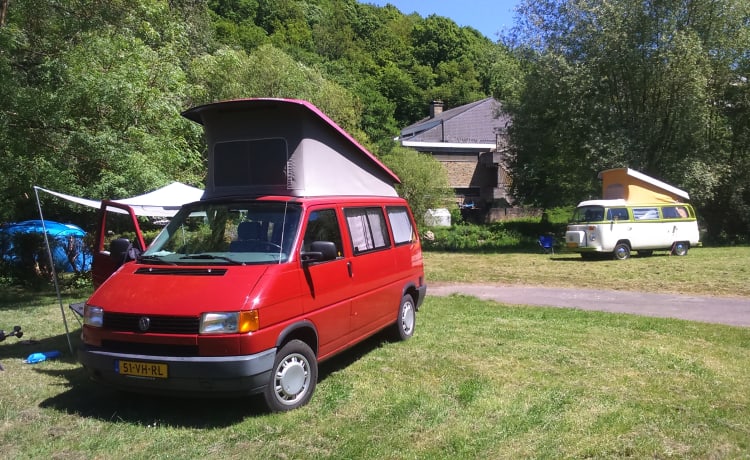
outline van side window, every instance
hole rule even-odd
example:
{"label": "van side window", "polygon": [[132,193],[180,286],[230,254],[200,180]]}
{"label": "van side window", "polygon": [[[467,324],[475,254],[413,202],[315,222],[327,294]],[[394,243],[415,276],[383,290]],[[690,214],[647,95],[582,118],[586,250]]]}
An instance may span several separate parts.
{"label": "van side window", "polygon": [[629,218],[627,208],[611,208],[607,210],[607,216],[606,220],[628,220]]}
{"label": "van side window", "polygon": [[659,215],[657,207],[651,207],[649,208],[633,208],[633,215],[635,220],[655,220],[659,219]]}
{"label": "van side window", "polygon": [[370,208],[349,208],[344,210],[354,253],[357,254],[390,246],[390,241],[384,216],[381,208],[377,207]]}
{"label": "van side window", "polygon": [[303,241],[303,251],[308,251],[312,242],[317,241],[329,241],[335,244],[338,256],[342,256],[342,240],[335,209],[324,209],[322,210],[315,210],[310,213]]}
{"label": "van side window", "polygon": [[666,219],[672,219],[687,218],[689,215],[687,209],[683,206],[666,206],[662,208],[663,217]]}
{"label": "van side window", "polygon": [[414,233],[411,221],[406,207],[387,207],[387,213],[393,233],[394,241],[395,245],[412,242],[414,239]]}

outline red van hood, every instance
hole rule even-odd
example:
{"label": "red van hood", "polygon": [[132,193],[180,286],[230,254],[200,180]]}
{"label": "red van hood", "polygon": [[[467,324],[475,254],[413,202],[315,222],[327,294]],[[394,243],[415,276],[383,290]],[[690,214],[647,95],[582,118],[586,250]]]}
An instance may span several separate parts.
{"label": "red van hood", "polygon": [[167,266],[162,265],[152,266],[129,263],[116,272],[94,292],[87,303],[103,308],[106,312],[141,313],[147,312],[152,315],[197,315],[206,311],[238,311],[249,302],[251,292],[267,270],[267,265],[218,267],[208,266],[199,267]]}

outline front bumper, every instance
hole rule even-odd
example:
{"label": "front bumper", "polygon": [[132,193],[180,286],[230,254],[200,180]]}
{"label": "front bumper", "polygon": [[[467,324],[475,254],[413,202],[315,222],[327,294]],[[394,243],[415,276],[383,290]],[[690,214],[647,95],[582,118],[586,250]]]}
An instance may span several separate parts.
{"label": "front bumper", "polygon": [[[143,355],[110,352],[83,344],[78,351],[78,359],[93,380],[123,390],[144,393],[191,396],[219,396],[223,397],[240,396],[260,393],[269,381],[275,358],[276,348],[270,349],[253,355],[210,357],[178,357]],[[168,378],[139,377],[123,375],[119,373],[117,364],[119,360],[158,365],[166,365],[168,369]]]}

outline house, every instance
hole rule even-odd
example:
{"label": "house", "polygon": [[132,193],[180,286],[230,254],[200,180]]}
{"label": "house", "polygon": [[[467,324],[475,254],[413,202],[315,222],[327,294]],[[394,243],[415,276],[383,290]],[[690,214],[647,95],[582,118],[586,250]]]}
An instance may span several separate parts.
{"label": "house", "polygon": [[602,171],[598,174],[598,178],[602,180],[603,199],[622,199],[632,203],[662,203],[685,202],[689,200],[689,193],[654,178],[629,168],[619,168]]}
{"label": "house", "polygon": [[401,145],[432,156],[445,166],[451,187],[454,189],[458,205],[466,209],[478,209],[478,220],[495,220],[490,217],[493,210],[510,208],[513,200],[510,195],[510,175],[506,164],[507,140],[507,129],[510,124],[510,117],[502,111],[501,103],[490,97],[472,103],[445,110],[442,101],[433,101],[430,106],[430,112],[428,117],[402,129],[398,140]]}

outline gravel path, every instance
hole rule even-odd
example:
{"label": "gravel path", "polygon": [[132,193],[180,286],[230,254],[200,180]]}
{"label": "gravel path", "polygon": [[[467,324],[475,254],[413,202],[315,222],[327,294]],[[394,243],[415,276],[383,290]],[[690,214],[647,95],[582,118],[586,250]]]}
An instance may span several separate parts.
{"label": "gravel path", "polygon": [[427,296],[445,296],[456,293],[472,296],[485,300],[491,300],[503,303],[571,308],[618,313],[627,313],[648,316],[684,319],[686,320],[746,327],[750,327],[750,298],[735,298],[645,293],[622,291],[544,287],[517,285],[492,285],[474,284],[430,283],[427,292]]}

